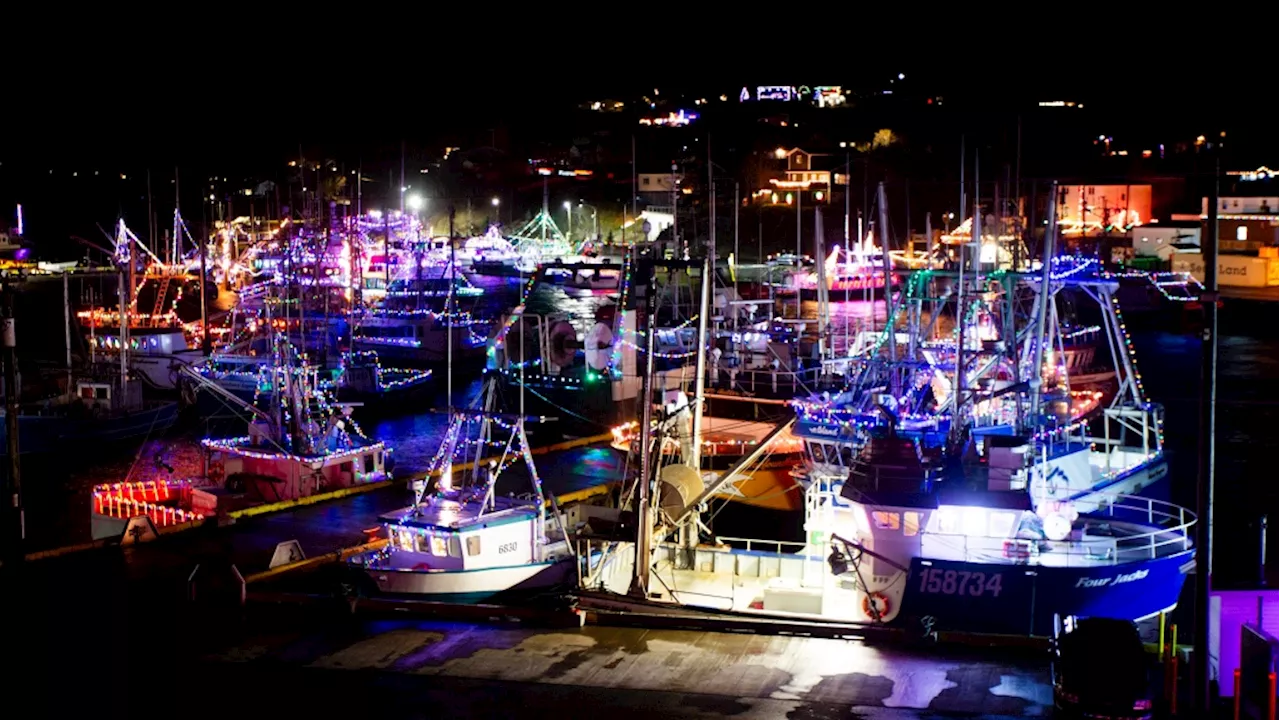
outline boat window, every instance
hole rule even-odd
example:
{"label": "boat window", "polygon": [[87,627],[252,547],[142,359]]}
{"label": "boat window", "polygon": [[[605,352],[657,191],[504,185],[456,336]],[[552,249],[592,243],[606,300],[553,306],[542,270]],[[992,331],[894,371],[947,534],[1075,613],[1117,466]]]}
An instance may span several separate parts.
{"label": "boat window", "polygon": [[466,537],[467,549],[467,555],[472,556],[480,555],[481,549],[481,538],[477,535]]}
{"label": "boat window", "polygon": [[374,471],[375,467],[374,459],[373,455],[366,455],[364,459],[364,473],[370,473]]}
{"label": "boat window", "polygon": [[438,556],[449,556],[447,538],[436,535],[431,535],[431,554]]}
{"label": "boat window", "polygon": [[919,534],[921,513],[915,512],[907,512],[903,514],[903,531],[905,536],[914,536]]}
{"label": "boat window", "polygon": [[991,537],[1009,537],[1012,533],[1016,518],[1014,513],[1002,511],[992,511],[989,516],[989,533]]}
{"label": "boat window", "polygon": [[900,514],[895,512],[877,511],[873,511],[872,515],[875,528],[883,530],[898,530],[900,526]]}

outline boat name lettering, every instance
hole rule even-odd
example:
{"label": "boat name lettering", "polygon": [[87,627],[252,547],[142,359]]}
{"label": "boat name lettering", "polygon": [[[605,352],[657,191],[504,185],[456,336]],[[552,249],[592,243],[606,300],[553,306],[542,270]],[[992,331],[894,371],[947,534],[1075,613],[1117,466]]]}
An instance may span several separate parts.
{"label": "boat name lettering", "polygon": [[839,427],[826,426],[820,425],[808,425],[803,429],[813,435],[829,437],[838,437],[841,431]]}
{"label": "boat name lettering", "polygon": [[516,551],[519,543],[515,542],[508,543],[502,544],[498,546],[498,554],[504,554],[511,553]]}
{"label": "boat name lettering", "polygon": [[1076,588],[1092,588],[1109,587],[1125,583],[1141,580],[1148,576],[1149,571],[1145,569],[1141,569],[1131,573],[1122,573],[1110,578],[1081,578],[1077,581]]}
{"label": "boat name lettering", "polygon": [[955,595],[966,595],[974,597],[990,596],[999,597],[1002,587],[1002,573],[987,573],[979,571],[961,571],[938,568],[926,568],[921,573],[920,593]]}

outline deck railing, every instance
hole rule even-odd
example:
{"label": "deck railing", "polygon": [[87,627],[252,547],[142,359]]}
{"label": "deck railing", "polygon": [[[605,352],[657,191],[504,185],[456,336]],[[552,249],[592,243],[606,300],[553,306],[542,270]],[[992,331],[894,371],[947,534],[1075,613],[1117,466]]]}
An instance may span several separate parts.
{"label": "deck railing", "polygon": [[[1143,497],[1114,493],[1107,494],[1106,506],[1084,517],[1096,520],[1104,516],[1119,522],[1145,526],[1143,531],[1124,534],[1086,536],[1081,539],[1050,541],[1051,550],[1035,553],[1030,552],[1036,541],[993,537],[971,537],[961,534],[924,532],[924,536],[954,538],[960,541],[959,555],[966,560],[1054,566],[1059,563],[1038,559],[1067,556],[1066,566],[1115,564],[1154,559],[1187,551],[1193,547],[1192,529],[1197,519],[1192,511],[1172,503]],[[983,547],[970,547],[979,541],[983,542]]]}

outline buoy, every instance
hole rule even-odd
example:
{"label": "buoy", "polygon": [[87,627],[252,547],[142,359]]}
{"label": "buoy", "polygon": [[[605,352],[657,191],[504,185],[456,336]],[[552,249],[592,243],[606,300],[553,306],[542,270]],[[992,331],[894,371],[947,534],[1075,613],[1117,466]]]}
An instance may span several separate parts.
{"label": "buoy", "polygon": [[865,614],[871,619],[877,621],[881,621],[890,611],[890,602],[887,597],[878,592],[865,594],[862,601],[862,608]]}

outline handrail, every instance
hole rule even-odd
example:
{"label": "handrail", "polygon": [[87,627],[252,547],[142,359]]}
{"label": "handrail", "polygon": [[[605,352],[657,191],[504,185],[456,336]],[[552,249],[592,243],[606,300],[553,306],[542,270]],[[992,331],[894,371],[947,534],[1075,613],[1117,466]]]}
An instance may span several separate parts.
{"label": "handrail", "polygon": [[[1146,516],[1146,523],[1157,528],[1147,532],[1118,536],[1094,536],[1079,540],[1052,541],[1054,548],[1039,555],[1046,557],[1063,556],[1080,556],[1092,558],[1098,565],[1130,562],[1139,559],[1152,559],[1189,550],[1192,546],[1192,529],[1198,517],[1190,510],[1169,502],[1119,493],[1104,493],[1113,500],[1107,504],[1106,516],[1114,518],[1116,509],[1131,511]],[[961,533],[942,533],[922,531],[922,536],[962,538],[961,550],[965,558],[976,557],[1015,564],[1049,564],[996,555],[999,550],[993,546],[970,550],[970,540],[977,540]],[[1023,542],[1016,538],[987,536],[980,539],[993,543],[998,541]],[[1097,520],[1100,513],[1083,516]],[[1170,521],[1172,525],[1161,527],[1158,523]]]}

